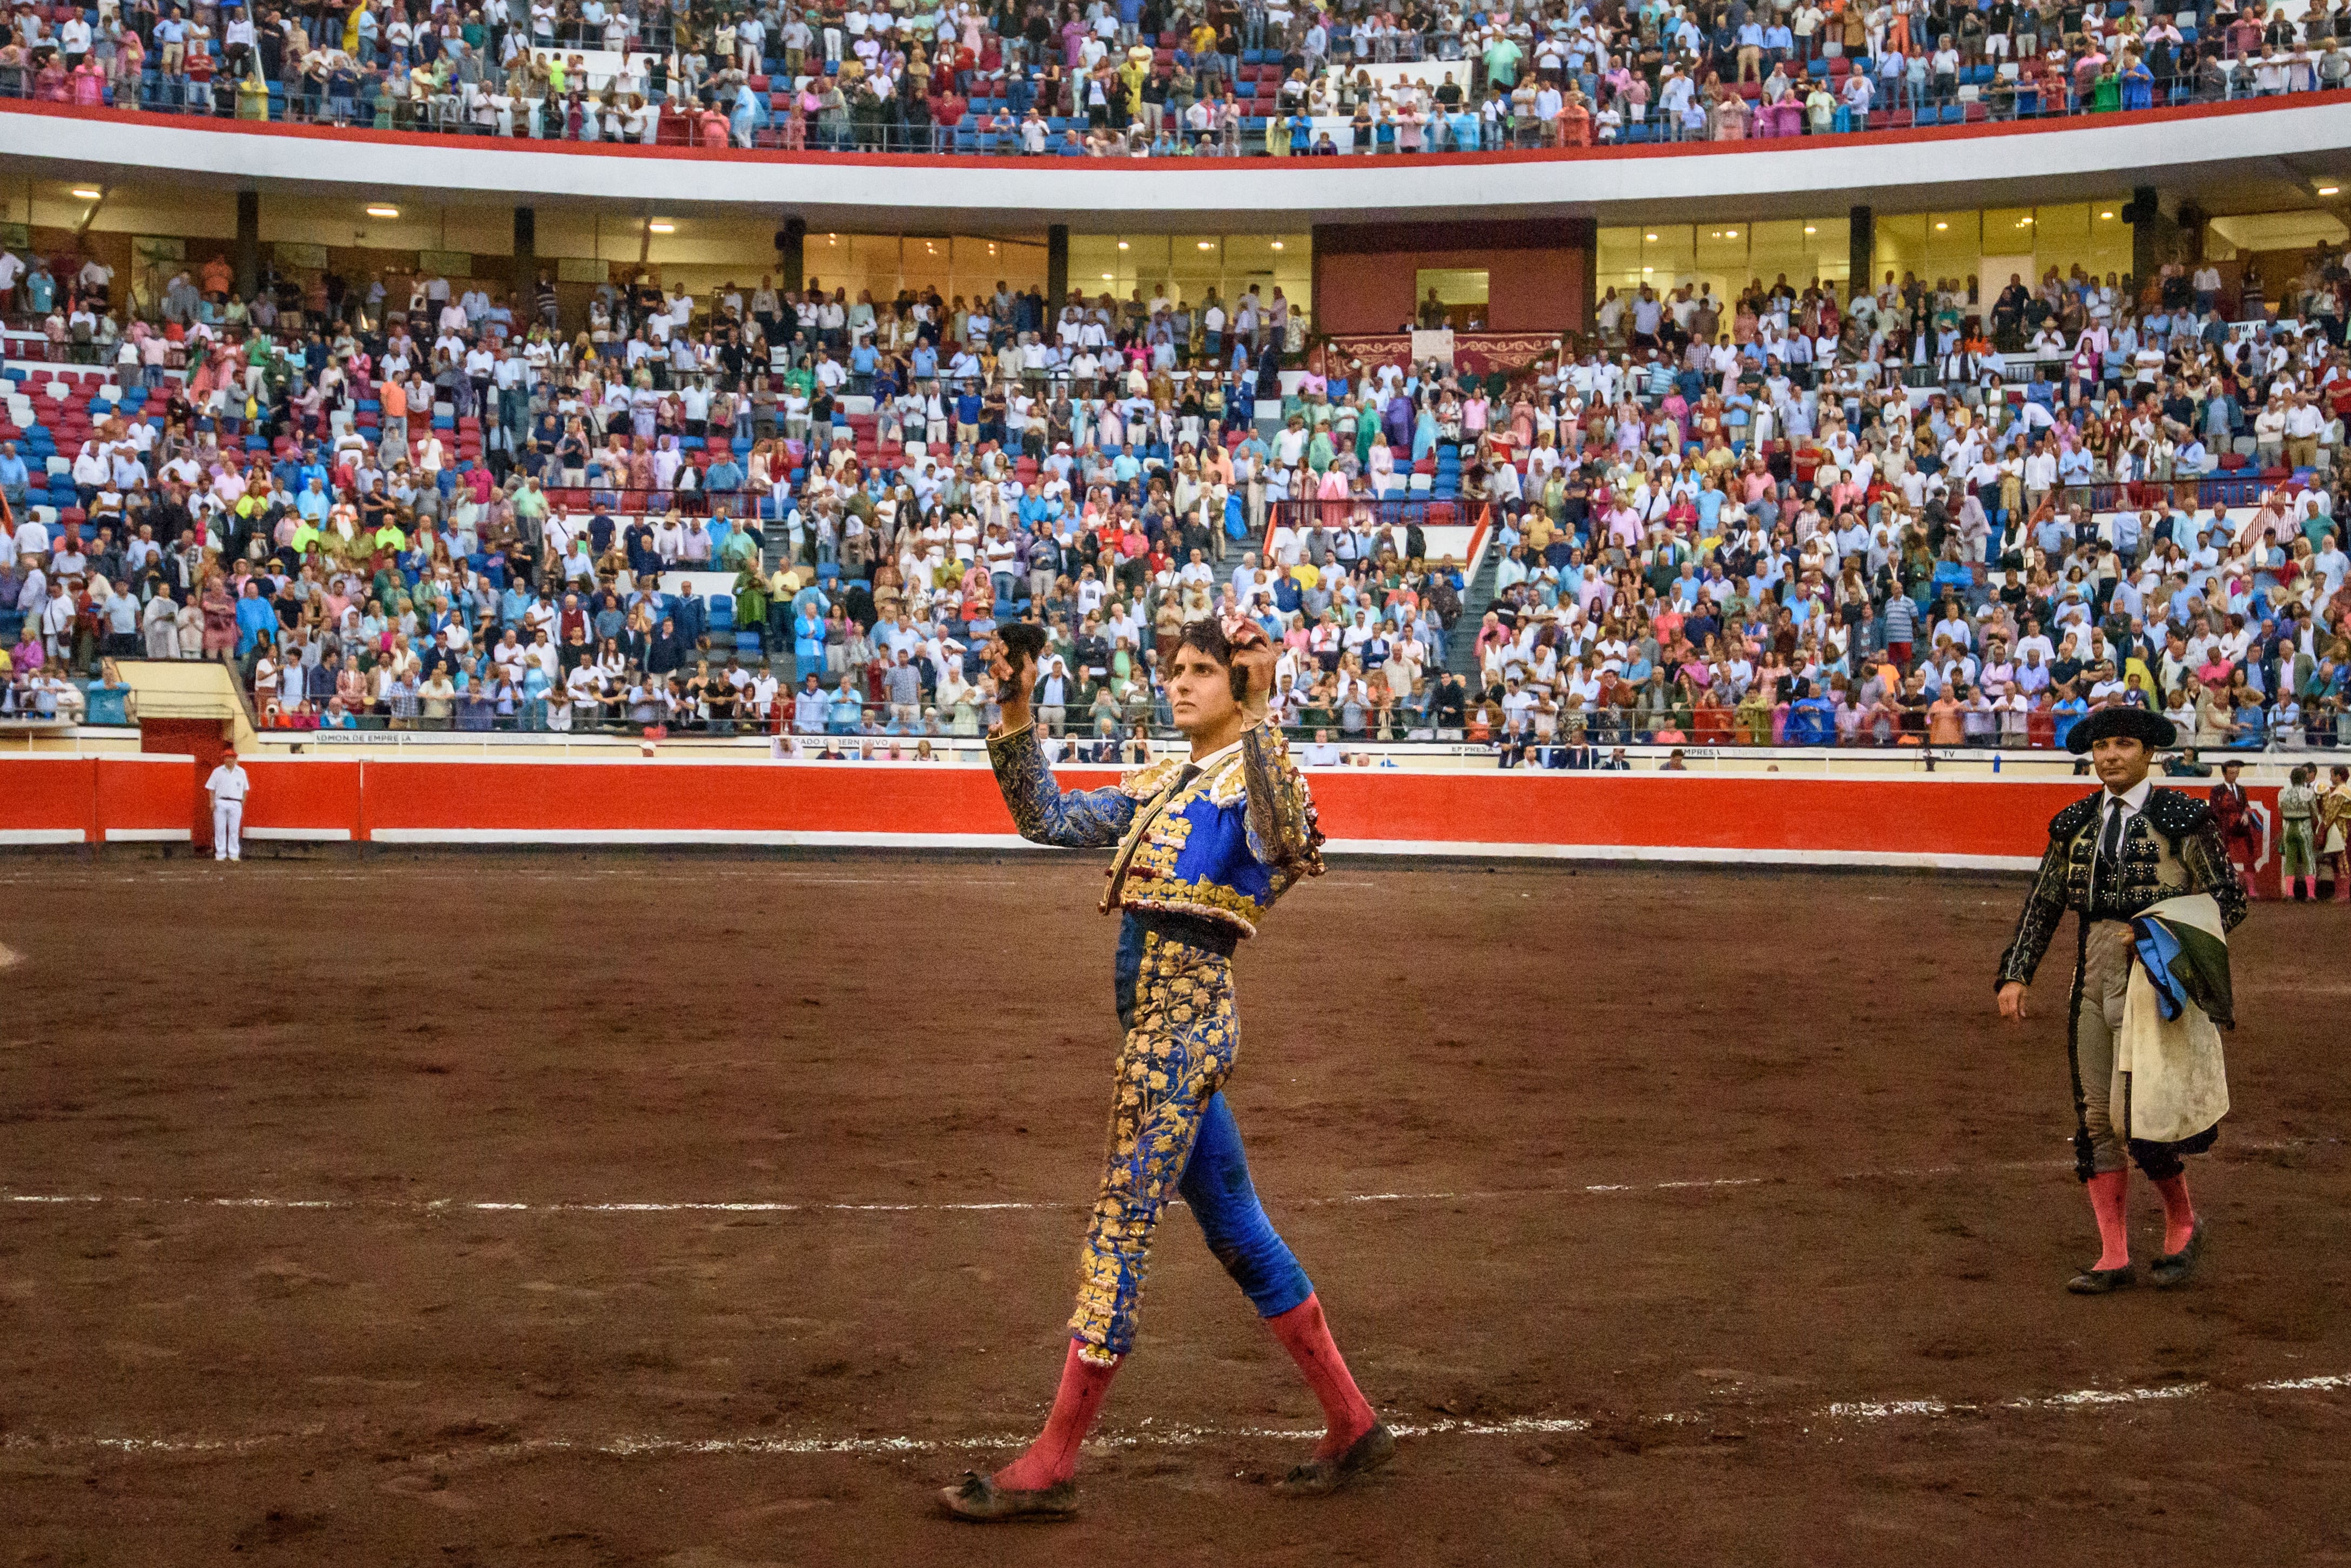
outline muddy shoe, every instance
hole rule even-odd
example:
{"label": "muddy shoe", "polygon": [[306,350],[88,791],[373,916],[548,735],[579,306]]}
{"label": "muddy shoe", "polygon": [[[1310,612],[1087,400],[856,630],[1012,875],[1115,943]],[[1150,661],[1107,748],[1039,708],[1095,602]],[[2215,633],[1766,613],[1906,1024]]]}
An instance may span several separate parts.
{"label": "muddy shoe", "polygon": [[2188,1241],[2179,1252],[2160,1256],[2150,1266],[2149,1276],[2151,1282],[2158,1288],[2173,1288],[2185,1283],[2196,1273],[2205,1245],[2205,1224],[2199,1218],[2196,1222]]}
{"label": "muddy shoe", "polygon": [[957,1485],[941,1489],[937,1495],[941,1506],[950,1516],[966,1521],[986,1522],[1024,1518],[1053,1520],[1072,1518],[1077,1511],[1077,1490],[1073,1480],[1065,1480],[1040,1490],[999,1489],[989,1476],[968,1470]]}
{"label": "muddy shoe", "polygon": [[1323,1496],[1386,1464],[1394,1457],[1395,1443],[1391,1430],[1383,1423],[1377,1422],[1342,1454],[1331,1458],[1311,1459],[1294,1468],[1276,1489],[1286,1496]]}
{"label": "muddy shoe", "polygon": [[2085,1270],[2068,1281],[2066,1288],[2072,1293],[2083,1295],[2105,1294],[2131,1287],[2137,1281],[2134,1265],[2126,1264],[2116,1269],[2103,1270],[2093,1267]]}

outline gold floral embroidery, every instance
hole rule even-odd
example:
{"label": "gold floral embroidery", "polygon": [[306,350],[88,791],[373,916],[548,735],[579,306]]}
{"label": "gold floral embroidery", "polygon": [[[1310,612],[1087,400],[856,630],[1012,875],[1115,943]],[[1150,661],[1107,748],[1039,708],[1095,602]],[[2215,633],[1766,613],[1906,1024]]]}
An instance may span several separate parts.
{"label": "gold floral embroidery", "polygon": [[[1174,880],[1178,860],[1195,828],[1191,817],[1182,814],[1186,801],[1181,797],[1155,815],[1146,831],[1145,841],[1130,858],[1127,878],[1128,885]],[[1132,906],[1135,899],[1130,895],[1122,897],[1123,904]]]}
{"label": "gold floral embroidery", "polygon": [[1119,1052],[1109,1131],[1106,1167],[1080,1266],[1076,1306],[1069,1326],[1073,1337],[1107,1354],[1123,1354],[1133,1344],[1134,1317],[1153,1233],[1188,1162],[1201,1112],[1229,1074],[1238,1045],[1229,967],[1222,956],[1147,934],[1136,985],[1134,1019]]}

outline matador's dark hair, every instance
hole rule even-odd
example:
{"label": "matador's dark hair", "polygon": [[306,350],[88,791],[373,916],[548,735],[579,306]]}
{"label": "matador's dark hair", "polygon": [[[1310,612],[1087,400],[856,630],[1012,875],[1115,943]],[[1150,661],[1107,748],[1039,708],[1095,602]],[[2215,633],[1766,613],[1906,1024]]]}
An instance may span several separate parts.
{"label": "matador's dark hair", "polygon": [[1016,669],[1025,657],[1033,672],[1041,675],[1042,656],[1049,641],[1045,627],[1033,622],[1011,622],[998,625],[997,634],[1008,653]]}
{"label": "matador's dark hair", "polygon": [[1187,622],[1183,629],[1177,646],[1195,648],[1229,673],[1231,693],[1237,702],[1243,698],[1247,689],[1248,674],[1235,663],[1233,645],[1218,619],[1207,618]]}

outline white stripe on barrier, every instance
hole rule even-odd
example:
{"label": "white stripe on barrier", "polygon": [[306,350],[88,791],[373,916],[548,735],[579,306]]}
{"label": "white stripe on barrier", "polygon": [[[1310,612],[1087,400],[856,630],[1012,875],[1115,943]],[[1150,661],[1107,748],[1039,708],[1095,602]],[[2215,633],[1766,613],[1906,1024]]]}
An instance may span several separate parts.
{"label": "white stripe on barrier", "polygon": [[434,828],[372,828],[371,837],[374,842],[413,844],[538,844],[642,846],[681,845],[729,845],[757,847],[794,847],[1011,849],[1040,848],[1013,834],[909,833],[871,833],[807,831],[661,829],[494,829]]}
{"label": "white stripe on barrier", "polygon": [[0,829],[0,846],[79,843],[87,841],[87,831],[80,829]]}
{"label": "white stripe on barrier", "polygon": [[1914,869],[2032,871],[2040,863],[2037,856],[2004,856],[1892,851],[1758,848],[1744,846],[1683,846],[1344,839],[1326,841],[1325,853],[1380,856],[1443,856],[1805,866],[1845,866]]}
{"label": "white stripe on barrier", "polygon": [[[1383,858],[1505,858],[1788,866],[1838,866],[1935,870],[2031,871],[2038,864],[2037,857],[1856,850],[1766,849],[1754,847],[1527,843],[1475,841],[1340,839],[1325,843],[1326,853]],[[1013,834],[856,832],[778,830],[448,828],[374,828],[371,841],[387,844],[443,845],[715,846],[1024,851],[1040,848]]]}

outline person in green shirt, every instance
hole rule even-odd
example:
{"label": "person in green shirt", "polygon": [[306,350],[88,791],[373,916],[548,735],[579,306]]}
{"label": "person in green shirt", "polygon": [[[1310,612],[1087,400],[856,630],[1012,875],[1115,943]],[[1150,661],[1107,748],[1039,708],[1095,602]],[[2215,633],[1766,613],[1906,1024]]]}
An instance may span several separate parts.
{"label": "person in green shirt", "polygon": [[1516,85],[1517,69],[1523,57],[1523,53],[1517,43],[1505,34],[1491,40],[1484,53],[1483,59],[1489,84],[1506,91]]}
{"label": "person in green shirt", "polygon": [[[768,601],[766,585],[757,560],[746,561],[738,571],[733,591],[735,600],[734,613],[735,623],[738,628],[765,630],[768,615]],[[736,540],[747,537],[737,533],[729,540],[730,548]]]}
{"label": "person in green shirt", "polygon": [[720,553],[721,566],[735,568],[738,572],[758,573],[759,547],[751,534],[740,528],[731,528]]}

